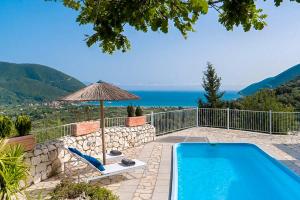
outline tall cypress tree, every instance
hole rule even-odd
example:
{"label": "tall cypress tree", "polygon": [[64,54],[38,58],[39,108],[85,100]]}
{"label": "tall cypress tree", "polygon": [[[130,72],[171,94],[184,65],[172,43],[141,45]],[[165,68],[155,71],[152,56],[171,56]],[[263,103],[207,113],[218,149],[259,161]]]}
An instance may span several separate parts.
{"label": "tall cypress tree", "polygon": [[205,94],[204,94],[207,101],[207,102],[203,104],[203,103],[200,99],[199,103],[199,107],[203,107],[203,106],[211,108],[223,107],[222,106],[223,103],[221,99],[223,97],[224,93],[225,92],[220,92],[221,81],[221,77],[218,77],[218,76],[214,67],[211,63],[208,62],[206,71],[204,73],[203,81],[202,85],[205,91]]}

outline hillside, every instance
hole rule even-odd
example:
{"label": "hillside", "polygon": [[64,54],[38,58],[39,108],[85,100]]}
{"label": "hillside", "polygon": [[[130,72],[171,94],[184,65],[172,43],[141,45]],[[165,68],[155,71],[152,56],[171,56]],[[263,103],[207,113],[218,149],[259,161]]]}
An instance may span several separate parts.
{"label": "hillside", "polygon": [[53,100],[68,93],[73,92],[85,86],[78,80],[72,77],[52,68],[43,65],[31,64],[17,64],[4,62],[0,62],[0,104],[12,104],[28,102],[39,102]]}
{"label": "hillside", "polygon": [[286,105],[289,105],[293,106],[298,112],[300,109],[300,76],[299,76],[294,79],[280,86],[275,89],[276,96],[278,97],[279,101]]}
{"label": "hillside", "polygon": [[245,96],[253,94],[259,90],[261,89],[268,88],[274,89],[275,88],[289,81],[294,79],[299,76],[300,76],[300,64],[298,64],[279,74],[273,77],[268,78],[256,83],[250,85],[243,89],[239,92],[240,94]]}

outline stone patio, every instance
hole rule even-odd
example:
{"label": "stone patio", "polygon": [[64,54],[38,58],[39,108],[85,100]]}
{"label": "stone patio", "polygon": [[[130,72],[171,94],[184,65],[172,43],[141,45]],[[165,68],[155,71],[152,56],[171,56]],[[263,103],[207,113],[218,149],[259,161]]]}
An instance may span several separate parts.
{"label": "stone patio", "polygon": [[[136,148],[132,148],[124,151],[125,155],[130,158],[137,158],[147,163],[146,168],[129,173],[104,179],[93,183],[109,188],[119,195],[121,200],[140,200],[138,199],[145,200],[151,199],[156,200],[163,200],[169,198],[171,168],[171,156],[172,146],[174,143],[187,141],[188,142],[236,142],[251,143],[255,144],[272,156],[283,163],[295,172],[300,175],[300,136],[296,135],[273,135],[235,130],[229,130],[213,128],[193,128],[176,132],[158,137],[156,141],[148,143]],[[27,190],[32,194],[38,194],[41,192],[46,198],[48,193],[60,182],[60,177],[57,176],[32,186]]]}

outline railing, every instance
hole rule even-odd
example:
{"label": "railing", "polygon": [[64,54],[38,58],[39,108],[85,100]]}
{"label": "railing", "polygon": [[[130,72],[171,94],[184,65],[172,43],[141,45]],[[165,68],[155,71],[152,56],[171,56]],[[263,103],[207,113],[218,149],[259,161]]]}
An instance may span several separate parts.
{"label": "railing", "polygon": [[200,108],[199,111],[199,126],[214,127],[230,129],[234,129],[250,131],[259,132],[280,134],[284,134],[296,132],[300,131],[300,112],[283,112],[261,111],[242,110],[232,109],[222,109]]}
{"label": "railing", "polygon": [[[37,143],[42,143],[47,141],[52,140],[66,136],[72,135],[73,131],[74,132],[73,128],[75,123],[69,123],[71,124],[66,124],[64,125],[51,127],[38,129],[35,130],[31,133],[35,136]],[[105,127],[110,127],[119,126],[117,127],[125,126],[126,117],[117,117],[113,118],[105,118]],[[99,123],[101,122],[98,119]]]}
{"label": "railing", "polygon": [[197,108],[193,108],[189,109],[185,109],[174,111],[155,113],[148,116],[149,121],[156,129],[156,135],[160,135],[175,131],[184,129],[197,126]]}
{"label": "railing", "polygon": [[114,127],[116,126],[120,127],[125,126],[126,122],[126,118],[128,117],[117,117],[113,118],[105,118],[105,127]]}
{"label": "railing", "polygon": [[72,124],[68,124],[64,125],[52,127],[36,130],[33,132],[31,133],[35,136],[37,143],[43,143],[43,142],[59,138],[66,136],[71,135],[73,131],[72,128]]}
{"label": "railing", "polygon": [[295,133],[300,131],[300,112],[272,112],[271,115],[270,133]]}
{"label": "railing", "polygon": [[198,115],[199,115],[198,119],[199,121],[198,125],[201,126],[215,127],[222,128],[226,128],[227,126],[227,110],[225,109],[203,109],[203,108],[198,110]]}
{"label": "railing", "polygon": [[[232,109],[192,108],[188,109],[185,109],[173,111],[146,114],[146,123],[152,124],[156,129],[156,135],[161,135],[180,130],[198,126],[207,127],[214,127],[221,128],[242,130],[259,132],[281,134],[300,132],[300,112],[283,112],[261,111],[242,110]],[[36,130],[33,133],[39,143],[65,136],[72,135],[73,132],[72,128],[72,124],[68,124],[64,125]],[[105,127],[112,127],[116,126],[120,127],[125,126],[126,121],[126,117],[116,117],[114,118],[105,118]]]}

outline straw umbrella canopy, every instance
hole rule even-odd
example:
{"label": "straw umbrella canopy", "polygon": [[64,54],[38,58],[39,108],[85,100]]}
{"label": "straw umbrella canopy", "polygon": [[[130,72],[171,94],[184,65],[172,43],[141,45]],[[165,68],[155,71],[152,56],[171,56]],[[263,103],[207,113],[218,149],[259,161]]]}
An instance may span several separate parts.
{"label": "straw umbrella canopy", "polygon": [[134,100],[139,99],[139,97],[133,94],[129,93],[129,92],[111,84],[102,81],[98,81],[98,82],[90,85],[64,97],[58,100],[65,101],[71,101],[75,102],[82,101],[99,101],[100,103],[100,124],[102,136],[102,145],[103,159],[103,163],[106,164],[106,151],[105,147],[104,126],[104,101],[108,101],[129,100]]}

